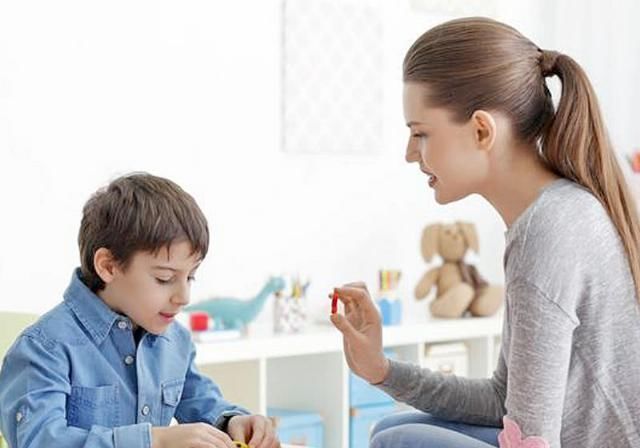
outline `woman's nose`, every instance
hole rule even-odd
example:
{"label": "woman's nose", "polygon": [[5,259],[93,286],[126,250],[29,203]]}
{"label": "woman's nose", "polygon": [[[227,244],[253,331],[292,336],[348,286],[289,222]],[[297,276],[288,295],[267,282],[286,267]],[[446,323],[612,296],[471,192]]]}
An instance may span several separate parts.
{"label": "woman's nose", "polygon": [[405,157],[406,162],[409,163],[419,162],[420,160],[420,155],[411,140],[410,140],[408,144],[407,145]]}

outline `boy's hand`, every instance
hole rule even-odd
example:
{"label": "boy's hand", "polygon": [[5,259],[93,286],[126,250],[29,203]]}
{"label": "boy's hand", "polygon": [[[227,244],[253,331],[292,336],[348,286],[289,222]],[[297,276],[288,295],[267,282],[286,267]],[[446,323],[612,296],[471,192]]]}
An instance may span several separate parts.
{"label": "boy's hand", "polygon": [[236,448],[231,439],[227,434],[208,424],[204,423],[194,423],[192,424],[182,424],[166,427],[152,427],[152,448]]}
{"label": "boy's hand", "polygon": [[383,353],[382,338],[382,327],[379,313],[374,304],[364,283],[359,282],[347,284],[334,290],[338,295],[339,300],[343,302],[345,311],[344,317],[338,313],[332,314],[330,318],[335,327],[343,334],[343,343],[345,356],[350,369],[356,374],[372,384],[382,383],[388,374],[389,364]]}
{"label": "boy's hand", "polygon": [[247,443],[252,448],[280,448],[280,443],[277,437],[271,420],[266,417],[258,415],[243,415],[232,417],[228,423],[227,431],[233,440]]}

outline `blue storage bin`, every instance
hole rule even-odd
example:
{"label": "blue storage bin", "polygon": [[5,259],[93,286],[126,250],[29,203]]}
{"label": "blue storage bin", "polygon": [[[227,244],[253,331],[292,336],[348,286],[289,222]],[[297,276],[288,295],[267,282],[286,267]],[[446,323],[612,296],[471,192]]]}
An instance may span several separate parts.
{"label": "blue storage bin", "polygon": [[277,433],[281,442],[287,444],[301,445],[314,448],[323,448],[323,434],[324,430],[322,418],[319,414],[306,411],[280,409],[278,408],[268,408],[267,415],[274,418]]}
{"label": "blue storage bin", "polygon": [[356,407],[352,407],[350,411],[350,429],[349,433],[350,441],[350,448],[368,448],[370,439],[371,432],[376,423],[385,417],[392,414],[398,410],[397,404],[388,404]]}
{"label": "blue storage bin", "polygon": [[[349,384],[350,408],[374,405],[391,404],[395,401],[387,394],[378,388],[369,384],[368,382],[350,372]],[[395,351],[388,349],[384,351],[384,352],[387,357],[391,359],[395,358]]]}
{"label": "blue storage bin", "polygon": [[394,402],[393,398],[378,388],[369,384],[368,382],[350,372],[349,384],[350,392],[350,407],[357,407],[375,405],[390,404]]}

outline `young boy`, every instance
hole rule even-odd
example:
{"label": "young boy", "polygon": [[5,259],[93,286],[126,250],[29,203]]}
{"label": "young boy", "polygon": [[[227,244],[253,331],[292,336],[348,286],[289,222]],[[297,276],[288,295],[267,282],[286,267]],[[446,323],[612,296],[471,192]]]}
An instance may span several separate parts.
{"label": "young boy", "polygon": [[[208,251],[209,233],[206,219],[193,198],[170,180],[142,173],[119,177],[94,195],[85,205],[78,238],[82,266],[74,272],[62,302],[19,337],[5,358],[0,373],[0,429],[12,448],[76,447],[93,448],[111,447],[134,448],[232,448],[236,446],[232,440],[249,443],[252,448],[272,448],[280,446],[269,420],[225,401],[215,383],[198,372],[194,363],[195,351],[187,330],[174,321],[174,317],[190,300],[190,286],[198,267]],[[180,424],[168,427],[173,416]]]}

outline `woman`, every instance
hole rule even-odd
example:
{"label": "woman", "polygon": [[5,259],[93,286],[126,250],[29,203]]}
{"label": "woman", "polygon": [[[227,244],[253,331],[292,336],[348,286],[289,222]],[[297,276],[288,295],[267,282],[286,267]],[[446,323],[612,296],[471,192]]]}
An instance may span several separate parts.
{"label": "woman", "polygon": [[[345,315],[334,314],[331,321],[343,333],[346,360],[356,374],[423,412],[396,415],[379,422],[372,435],[372,448],[435,447],[640,447],[640,313],[638,301],[640,282],[640,229],[636,209],[607,136],[594,91],[581,67],[567,55],[541,49],[510,26],[482,17],[449,21],[426,32],[410,48],[404,60],[404,112],[410,135],[405,160],[418,163],[439,203],[445,204],[476,193],[487,199],[506,223],[505,281],[506,305],[502,352],[492,379],[470,379],[438,374],[411,364],[386,359],[383,354],[380,320],[364,284],[351,284],[334,289],[345,306]],[[545,79],[557,75],[562,83],[561,97],[556,110]]]}

